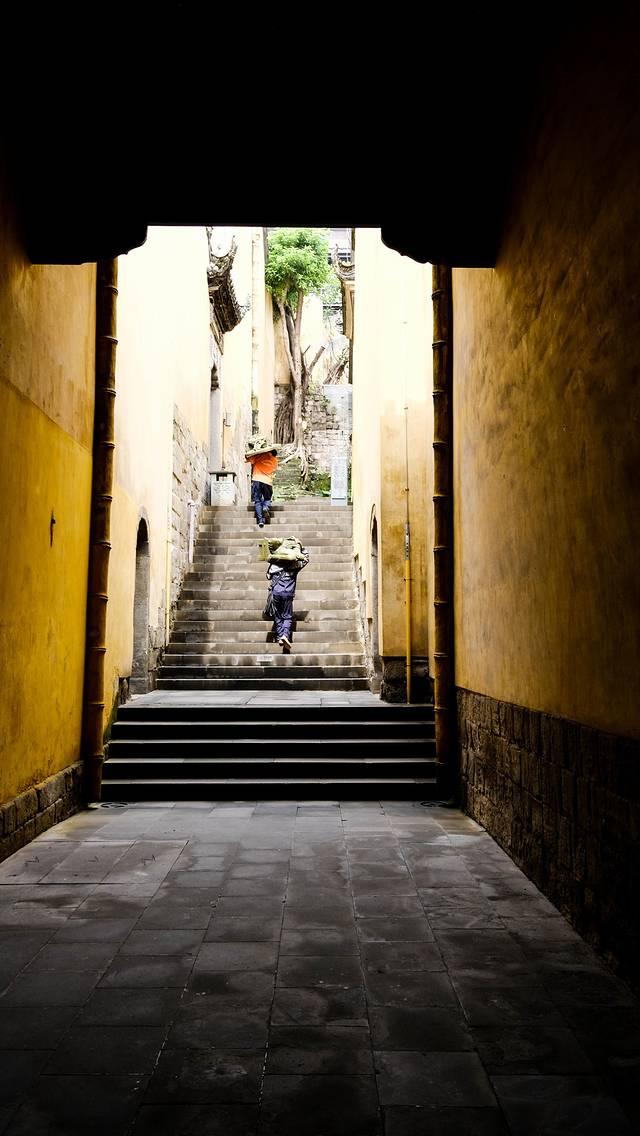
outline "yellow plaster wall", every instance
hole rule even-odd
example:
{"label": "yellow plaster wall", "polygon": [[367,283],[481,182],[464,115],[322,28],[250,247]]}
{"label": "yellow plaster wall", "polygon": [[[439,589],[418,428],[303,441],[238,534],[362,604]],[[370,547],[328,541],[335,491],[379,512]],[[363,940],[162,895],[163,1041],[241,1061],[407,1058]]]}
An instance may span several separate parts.
{"label": "yellow plaster wall", "polygon": [[255,229],[253,235],[253,275],[252,330],[254,342],[254,351],[253,362],[254,366],[253,389],[258,399],[259,430],[268,436],[272,436],[274,420],[274,395],[275,351],[272,296],[266,290],[264,280],[265,259],[264,248],[264,234],[262,229]]}
{"label": "yellow plaster wall", "polygon": [[[246,443],[252,432],[251,400],[254,378],[254,351],[258,349],[254,342],[254,321],[259,318],[252,305],[233,330],[225,334],[221,370],[222,409],[229,426],[224,429],[224,464],[227,469],[235,470],[238,500],[247,500],[249,492],[250,468],[244,460]],[[254,256],[258,255],[253,243],[258,231],[248,227],[240,227],[232,229],[237,245],[237,250],[232,269],[232,277],[238,302],[243,305],[251,301],[254,291]]]}
{"label": "yellow plaster wall", "polygon": [[[2,668],[0,708],[0,801],[5,801],[79,759],[83,685],[93,413],[95,319],[95,266],[47,267],[29,265],[20,248],[7,195],[0,214],[0,506],[2,553],[0,560],[0,664]],[[52,508],[56,519],[52,546],[49,539]]]}
{"label": "yellow plaster wall", "polygon": [[167,573],[167,541],[172,489],[174,404],[200,446],[208,450],[210,368],[209,359],[209,313],[206,273],[209,255],[204,227],[150,228],[146,244],[119,258],[117,337],[115,478],[111,523],[111,544],[105,673],[105,715],[109,717],[120,677],[130,675],[133,649],[133,614],[136,542],[139,520],[144,517],[148,525],[150,552],[150,585],[149,624],[163,629],[165,621]]}
{"label": "yellow plaster wall", "polygon": [[638,315],[640,170],[637,152],[637,123],[628,117],[624,53],[607,56],[608,46],[594,43],[577,71],[555,76],[523,169],[507,236],[495,270],[454,270],[456,682],[459,686],[617,733],[640,736],[640,573],[638,569],[638,518],[640,514],[640,340],[637,334]]}
{"label": "yellow plaster wall", "polygon": [[406,456],[408,444],[409,494],[412,564],[412,638],[414,654],[427,655],[432,565],[432,514],[431,510],[432,452],[432,393],[430,269],[401,257],[383,245],[378,230],[358,229],[356,235],[355,327],[353,357],[353,435],[352,486],[354,521],[354,547],[366,586],[368,612],[371,616],[370,551],[371,516],[374,509],[378,525],[379,573],[379,638],[381,655],[403,655],[405,648],[404,538],[407,494]]}

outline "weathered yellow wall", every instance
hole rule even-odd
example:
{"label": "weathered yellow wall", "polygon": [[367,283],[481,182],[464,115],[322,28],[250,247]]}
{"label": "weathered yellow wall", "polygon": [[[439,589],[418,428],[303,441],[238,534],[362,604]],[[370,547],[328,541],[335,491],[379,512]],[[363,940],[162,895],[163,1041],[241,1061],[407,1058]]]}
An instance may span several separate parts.
{"label": "weathered yellow wall", "polygon": [[624,86],[627,80],[617,57],[606,59],[606,44],[594,44],[580,68],[564,80],[561,68],[548,87],[549,103],[525,161],[507,236],[495,270],[454,270],[456,682],[459,686],[614,732],[640,737],[638,518],[640,514],[640,340],[637,334],[640,263],[638,237],[639,172],[636,123],[629,118]]}
{"label": "weathered yellow wall", "polygon": [[[92,458],[95,314],[95,266],[43,267],[28,264],[19,246],[12,211],[5,204],[0,213],[0,515],[2,519],[2,556],[0,560],[0,657],[2,669],[0,708],[0,801],[5,801],[79,759],[84,659],[89,514]],[[53,545],[49,543],[52,508],[56,517]]]}
{"label": "weathered yellow wall", "polygon": [[[221,370],[222,410],[229,425],[224,431],[224,468],[235,470],[238,500],[247,500],[249,491],[250,468],[244,461],[247,440],[252,435],[252,419],[251,400],[258,346],[254,339],[254,321],[258,315],[252,306],[232,331],[225,334]],[[259,251],[254,246],[254,239],[259,231],[248,227],[233,228],[237,249],[232,270],[232,277],[238,302],[243,305],[252,300],[254,293],[254,258],[259,258]]]}
{"label": "weathered yellow wall", "polygon": [[252,311],[253,363],[253,391],[258,401],[258,411],[259,431],[270,437],[273,433],[275,352],[272,296],[266,291],[264,279],[265,261],[265,244],[264,231],[260,228],[252,231]]}
{"label": "weathered yellow wall", "polygon": [[427,654],[432,538],[431,485],[432,453],[432,385],[430,269],[404,258],[383,246],[378,229],[357,229],[356,240],[355,331],[353,355],[353,432],[352,487],[354,523],[354,549],[366,585],[368,612],[371,616],[370,549],[371,519],[374,508],[378,526],[379,570],[379,624],[380,654],[391,656],[405,654],[404,534],[406,514],[406,453],[408,440],[409,497],[412,561],[412,626],[413,654]]}
{"label": "weathered yellow wall", "polygon": [[206,275],[208,254],[205,228],[198,227],[151,228],[145,245],[119,258],[117,334],[118,342],[116,382],[116,447],[114,496],[112,510],[105,678],[105,713],[108,719],[121,677],[131,674],[133,642],[133,612],[137,529],[143,515],[148,525],[150,553],[149,625],[162,628],[165,620],[167,573],[167,542],[172,493],[174,404],[200,446],[208,449],[209,387],[209,314]]}

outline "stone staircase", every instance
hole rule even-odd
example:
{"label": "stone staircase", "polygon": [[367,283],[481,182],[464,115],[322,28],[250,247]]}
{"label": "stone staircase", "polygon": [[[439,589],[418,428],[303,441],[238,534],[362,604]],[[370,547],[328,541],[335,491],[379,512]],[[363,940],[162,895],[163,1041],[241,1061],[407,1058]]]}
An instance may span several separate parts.
{"label": "stone staircase", "polygon": [[[273,508],[271,523],[259,531],[251,507],[208,507],[202,511],[192,570],[185,579],[171,639],[162,661],[156,690],[119,708],[112,732],[103,773],[103,801],[203,799],[404,799],[437,797],[433,707],[384,704],[369,691],[352,574],[351,508],[336,507],[321,498],[301,498]],[[261,614],[267,590],[266,563],[257,560],[260,537],[298,535],[312,557],[298,578],[292,653],[284,656]],[[243,690],[242,705],[232,704]]]}
{"label": "stone staircase", "polygon": [[209,706],[196,703],[150,704],[139,698],[120,708],[109,746],[109,757],[104,767],[103,801],[123,801],[157,799],[359,799],[433,799],[437,794],[433,714],[432,707],[376,703],[323,706],[281,702],[277,705]]}
{"label": "stone staircase", "polygon": [[[367,671],[358,626],[357,604],[352,574],[351,507],[338,507],[321,498],[303,498],[272,507],[271,521],[262,531],[257,527],[251,507],[207,507],[202,510],[192,569],[185,577],[171,639],[158,672],[159,690],[212,690],[253,688],[291,690],[368,689]],[[293,650],[288,656],[274,640],[270,625],[260,617],[267,594],[266,563],[258,561],[258,540],[264,536],[297,536],[310,553],[310,563],[299,575],[294,607]]]}

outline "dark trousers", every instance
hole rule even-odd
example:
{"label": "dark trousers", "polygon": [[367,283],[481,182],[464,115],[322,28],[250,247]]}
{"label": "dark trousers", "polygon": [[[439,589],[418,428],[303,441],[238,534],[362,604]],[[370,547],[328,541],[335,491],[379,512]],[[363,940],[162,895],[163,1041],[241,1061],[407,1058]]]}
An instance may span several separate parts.
{"label": "dark trousers", "polygon": [[252,480],[251,485],[251,495],[255,510],[256,519],[258,523],[264,523],[264,514],[268,514],[273,491],[272,486],[264,482],[256,480]]}
{"label": "dark trousers", "polygon": [[281,595],[273,594],[273,600],[275,612],[274,617],[274,626],[276,638],[279,639],[285,635],[291,641],[293,616],[293,595]]}

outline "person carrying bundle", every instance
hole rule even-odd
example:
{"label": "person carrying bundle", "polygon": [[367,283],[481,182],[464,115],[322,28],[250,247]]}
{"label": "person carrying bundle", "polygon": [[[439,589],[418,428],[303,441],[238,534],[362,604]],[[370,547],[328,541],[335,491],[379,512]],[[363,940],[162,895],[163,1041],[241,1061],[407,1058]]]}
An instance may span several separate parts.
{"label": "person carrying bundle", "polygon": [[295,596],[298,573],[309,563],[309,553],[296,537],[289,537],[280,542],[269,541],[269,566],[267,573],[270,591],[263,615],[273,621],[277,643],[283,647],[284,653],[289,653],[292,646],[293,604]]}
{"label": "person carrying bundle", "polygon": [[278,465],[277,449],[264,436],[255,435],[247,442],[245,461],[252,465],[251,498],[254,505],[256,521],[261,529],[270,518],[270,508],[273,489],[273,476]]}

